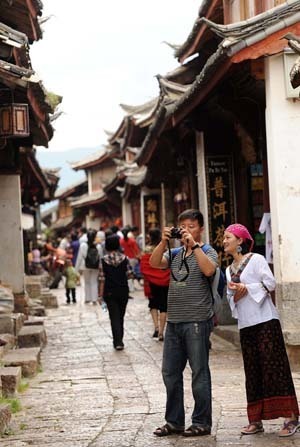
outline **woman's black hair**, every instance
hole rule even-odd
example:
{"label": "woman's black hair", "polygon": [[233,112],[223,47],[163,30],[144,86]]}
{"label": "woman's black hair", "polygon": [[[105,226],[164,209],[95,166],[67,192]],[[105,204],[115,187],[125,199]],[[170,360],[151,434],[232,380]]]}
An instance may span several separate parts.
{"label": "woman's black hair", "polygon": [[250,249],[251,241],[247,240],[241,243],[243,244],[240,245],[242,249],[241,253],[242,255],[246,254],[250,252]]}
{"label": "woman's black hair", "polygon": [[89,230],[87,233],[87,239],[88,245],[92,245],[94,243],[96,236],[96,230]]}
{"label": "woman's black hair", "polygon": [[160,242],[161,238],[161,230],[158,228],[152,228],[154,229],[150,229],[148,233],[149,235],[150,240],[150,244],[156,246]]}
{"label": "woman's black hair", "polygon": [[128,234],[130,231],[130,229],[125,227],[125,228],[122,229],[122,232],[124,236],[124,240],[127,241],[128,239]]}
{"label": "woman's black hair", "polygon": [[106,251],[115,251],[120,249],[120,239],[118,235],[114,234],[113,235],[107,236],[105,240],[105,247]]}

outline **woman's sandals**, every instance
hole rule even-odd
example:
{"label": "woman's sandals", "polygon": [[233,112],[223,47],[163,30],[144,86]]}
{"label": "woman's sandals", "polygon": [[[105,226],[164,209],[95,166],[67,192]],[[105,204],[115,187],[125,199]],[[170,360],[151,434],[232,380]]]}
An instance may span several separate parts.
{"label": "woman's sandals", "polygon": [[[293,435],[298,431],[300,431],[300,424],[298,420],[294,420],[286,422],[285,422],[282,428],[279,432],[278,436],[281,437],[288,437]],[[264,431],[263,424],[260,422],[252,422],[241,430],[241,434],[248,435],[259,433]]]}
{"label": "woman's sandals", "polygon": [[260,422],[252,422],[241,430],[241,434],[248,435],[256,434],[257,433],[262,432],[264,431],[263,424]]}
{"label": "woman's sandals", "polygon": [[297,432],[295,431],[300,431],[300,425],[298,420],[291,420],[293,421],[285,422],[282,428],[279,432],[278,436],[281,437],[288,437],[293,435]]}

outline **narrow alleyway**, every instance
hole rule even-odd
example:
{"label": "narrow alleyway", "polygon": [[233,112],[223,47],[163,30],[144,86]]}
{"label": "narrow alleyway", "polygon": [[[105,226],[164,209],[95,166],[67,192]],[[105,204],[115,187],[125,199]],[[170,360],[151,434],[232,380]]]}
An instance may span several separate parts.
{"label": "narrow alleyway", "polygon": [[[157,438],[152,433],[154,428],[164,423],[165,394],[160,371],[162,351],[162,343],[151,338],[153,331],[147,304],[141,292],[135,293],[135,299],[129,301],[126,322],[125,351],[118,352],[113,349],[108,315],[98,306],[83,305],[79,291],[79,304],[68,306],[64,304],[64,290],[60,289],[56,292],[59,296],[60,308],[48,311],[46,323],[48,343],[42,354],[42,371],[30,383],[28,390],[21,395],[22,411],[14,416],[11,433],[1,440],[1,447],[21,447],[26,446],[49,447],[131,447],[232,446],[300,446],[300,433],[289,439],[283,440],[277,437],[276,432],[280,425],[280,420],[265,424],[266,433],[253,436],[239,436],[239,428],[246,424],[243,369],[240,352],[229,343],[213,335],[212,340],[211,364],[213,387],[213,432],[211,437],[189,439],[176,436]],[[191,411],[190,372],[186,370],[186,381],[187,424],[189,424]],[[300,374],[294,374],[295,382],[300,397]]]}

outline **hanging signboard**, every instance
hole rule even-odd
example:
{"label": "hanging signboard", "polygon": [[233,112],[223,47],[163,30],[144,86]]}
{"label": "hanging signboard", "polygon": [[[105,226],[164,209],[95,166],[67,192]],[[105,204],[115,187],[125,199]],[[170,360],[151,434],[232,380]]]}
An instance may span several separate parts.
{"label": "hanging signboard", "polygon": [[220,265],[225,268],[229,263],[229,258],[223,254],[223,237],[225,228],[235,221],[235,213],[233,181],[233,177],[232,158],[229,156],[206,156],[206,178],[207,188],[208,210],[209,221],[210,243],[216,250],[218,254]]}

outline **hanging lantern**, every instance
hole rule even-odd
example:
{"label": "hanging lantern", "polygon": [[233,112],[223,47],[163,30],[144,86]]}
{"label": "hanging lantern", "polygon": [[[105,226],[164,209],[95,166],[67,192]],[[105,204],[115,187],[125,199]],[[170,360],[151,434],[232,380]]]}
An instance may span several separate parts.
{"label": "hanging lantern", "polygon": [[29,126],[29,119],[28,104],[12,103],[10,104],[0,105],[0,137],[11,138],[22,137],[26,137],[30,135]]}

